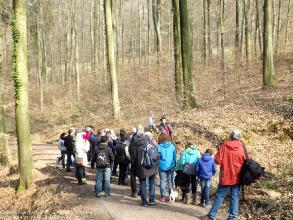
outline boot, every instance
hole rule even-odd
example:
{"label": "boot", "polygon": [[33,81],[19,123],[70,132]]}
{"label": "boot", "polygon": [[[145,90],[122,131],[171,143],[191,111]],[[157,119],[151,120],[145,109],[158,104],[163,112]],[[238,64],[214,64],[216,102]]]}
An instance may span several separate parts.
{"label": "boot", "polygon": [[186,204],[190,204],[191,202],[191,194],[190,193],[186,193],[185,197],[184,198],[184,203]]}
{"label": "boot", "polygon": [[193,195],[192,201],[193,199],[192,203],[193,205],[197,205],[197,194],[196,193],[194,194]]}

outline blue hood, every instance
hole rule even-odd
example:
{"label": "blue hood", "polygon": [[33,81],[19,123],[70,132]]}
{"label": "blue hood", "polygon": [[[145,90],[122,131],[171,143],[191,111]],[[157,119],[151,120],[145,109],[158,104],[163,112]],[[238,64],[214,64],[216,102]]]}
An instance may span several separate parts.
{"label": "blue hood", "polygon": [[205,154],[202,156],[202,160],[205,162],[207,162],[213,159],[213,157],[209,154]]}

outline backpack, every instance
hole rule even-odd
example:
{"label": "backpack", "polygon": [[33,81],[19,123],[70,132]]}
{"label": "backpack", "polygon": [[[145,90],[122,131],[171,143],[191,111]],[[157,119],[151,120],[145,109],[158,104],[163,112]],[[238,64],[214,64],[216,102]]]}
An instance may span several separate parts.
{"label": "backpack", "polygon": [[99,152],[97,156],[96,162],[96,166],[99,168],[106,168],[109,163],[108,162],[108,156],[106,150],[103,150]]}
{"label": "backpack", "polygon": [[116,148],[116,154],[118,163],[127,162],[128,162],[128,159],[127,158],[125,149],[127,145],[123,143],[119,143]]}
{"label": "backpack", "polygon": [[160,159],[160,155],[157,149],[157,148],[150,144],[149,144],[142,150],[141,165],[144,167],[148,169],[158,165]]}
{"label": "backpack", "polygon": [[240,173],[240,185],[249,185],[252,183],[253,183],[263,175],[264,171],[264,167],[263,167],[255,161],[251,159],[248,158],[246,147],[243,144],[243,147],[246,159],[243,165],[242,166]]}

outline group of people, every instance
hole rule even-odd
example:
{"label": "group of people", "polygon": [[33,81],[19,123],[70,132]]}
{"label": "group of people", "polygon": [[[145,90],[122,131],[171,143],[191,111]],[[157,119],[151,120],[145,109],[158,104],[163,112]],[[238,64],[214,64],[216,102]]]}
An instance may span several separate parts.
{"label": "group of people", "polygon": [[[214,157],[212,149],[208,149],[201,153],[199,148],[195,144],[190,141],[187,142],[186,147],[177,159],[177,149],[175,144],[172,140],[173,136],[173,129],[164,117],[160,118],[161,123],[157,126],[154,124],[152,112],[147,127],[140,125],[135,128],[128,134],[125,129],[121,128],[118,137],[111,129],[99,130],[95,135],[92,128],[87,127],[82,131],[71,129],[68,130],[68,134],[62,133],[59,140],[59,147],[61,151],[61,155],[60,160],[64,169],[69,172],[73,161],[75,161],[76,173],[76,177],[80,185],[85,184],[84,179],[86,164],[90,164],[92,168],[96,167],[96,185],[95,189],[96,197],[100,197],[104,190],[104,197],[110,196],[110,181],[112,175],[117,175],[117,169],[119,166],[118,185],[128,185],[125,178],[130,175],[131,196],[134,197],[140,196],[143,207],[156,205],[155,200],[155,182],[157,174],[159,174],[160,182],[160,202],[171,201],[171,197],[177,197],[178,190],[182,191],[182,200],[187,204],[191,204],[198,205],[197,200],[197,186],[201,185],[201,196],[199,205],[211,209],[206,219],[216,219],[217,213],[224,199],[230,191],[231,199],[229,213],[229,219],[236,219],[238,211],[238,205],[240,188],[239,181],[240,169],[245,160],[245,157],[240,139],[240,132],[237,130],[232,130],[231,135],[231,140],[224,142]],[[217,163],[220,167],[220,179],[214,203],[210,207],[209,200],[209,195],[212,177],[216,174],[217,168]],[[140,186],[137,190],[137,178],[139,179]],[[65,155],[67,155],[67,161],[65,165]]]}

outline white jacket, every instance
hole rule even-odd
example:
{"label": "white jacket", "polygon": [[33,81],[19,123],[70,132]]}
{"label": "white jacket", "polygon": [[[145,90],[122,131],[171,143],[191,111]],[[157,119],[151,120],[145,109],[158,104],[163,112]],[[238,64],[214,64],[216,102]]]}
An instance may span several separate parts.
{"label": "white jacket", "polygon": [[83,160],[83,166],[86,166],[87,164],[87,152],[89,151],[90,145],[89,141],[83,139],[83,135],[85,135],[85,133],[78,133],[76,137],[76,143],[75,141],[76,147],[76,161],[78,158],[82,158]]}

